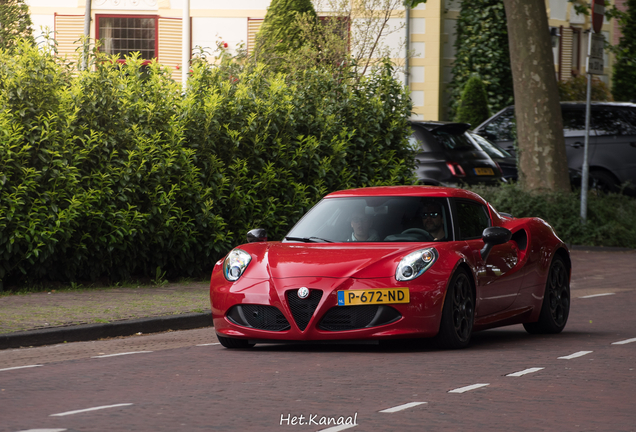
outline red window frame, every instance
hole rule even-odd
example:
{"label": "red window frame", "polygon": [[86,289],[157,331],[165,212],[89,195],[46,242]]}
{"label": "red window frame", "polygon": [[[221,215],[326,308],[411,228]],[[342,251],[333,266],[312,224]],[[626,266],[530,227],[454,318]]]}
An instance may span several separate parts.
{"label": "red window frame", "polygon": [[[159,15],[119,14],[95,14],[95,40],[99,39],[100,23],[100,18],[131,18],[150,19],[154,19],[155,25],[155,29],[154,52],[155,56],[151,59],[143,59],[143,64],[145,65],[150,63],[154,60],[158,59],[159,53]],[[118,63],[125,63],[125,59],[118,59]]]}

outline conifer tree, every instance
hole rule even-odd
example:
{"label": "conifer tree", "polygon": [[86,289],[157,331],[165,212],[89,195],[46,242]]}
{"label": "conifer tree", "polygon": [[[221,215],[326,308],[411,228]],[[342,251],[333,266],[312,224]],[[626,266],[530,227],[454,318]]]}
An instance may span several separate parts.
{"label": "conifer tree", "polygon": [[316,20],[317,16],[311,0],[272,0],[265,17],[262,25],[257,35],[257,48],[258,56],[262,58],[262,54],[276,55],[299,49],[305,42],[298,24],[298,18],[303,16],[310,19]]}
{"label": "conifer tree", "polygon": [[467,82],[462,93],[461,99],[455,121],[464,123],[468,123],[474,128],[490,117],[490,111],[488,107],[488,102],[484,85],[481,79],[476,76],[472,76]]}
{"label": "conifer tree", "polygon": [[30,18],[28,7],[23,0],[0,0],[0,48],[12,50],[15,46],[19,38],[23,38],[33,42],[32,29],[32,22]]}
{"label": "conifer tree", "polygon": [[616,101],[630,101],[636,99],[636,0],[626,0],[627,12],[621,21],[622,27],[622,36],[616,51],[616,61],[614,64],[614,71],[612,85],[612,92],[613,96]]}

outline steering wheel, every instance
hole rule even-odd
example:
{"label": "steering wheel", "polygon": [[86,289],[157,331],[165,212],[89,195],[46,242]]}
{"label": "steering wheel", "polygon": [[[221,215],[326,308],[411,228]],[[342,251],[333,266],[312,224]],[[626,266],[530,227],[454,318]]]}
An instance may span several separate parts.
{"label": "steering wheel", "polygon": [[425,241],[433,241],[433,238],[431,234],[426,231],[422,229],[416,228],[410,228],[400,233],[403,234],[417,234],[423,236]]}

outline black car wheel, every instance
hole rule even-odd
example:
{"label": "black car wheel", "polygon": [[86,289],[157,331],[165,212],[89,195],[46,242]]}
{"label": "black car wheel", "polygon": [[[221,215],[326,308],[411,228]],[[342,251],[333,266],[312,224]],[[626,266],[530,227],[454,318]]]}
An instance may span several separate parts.
{"label": "black car wheel", "polygon": [[245,339],[239,339],[233,338],[223,337],[217,334],[217,337],[222,346],[226,348],[252,348],[255,344],[249,342]]}
{"label": "black car wheel", "polygon": [[439,345],[444,348],[453,349],[464,348],[469,344],[472,333],[474,318],[474,299],[472,285],[465,271],[459,270],[453,277],[449,286],[444,304],[443,309],[439,332],[436,338]]}
{"label": "black car wheel", "polygon": [[553,334],[560,333],[564,328],[568,320],[570,304],[570,292],[568,272],[563,260],[560,256],[555,256],[549,270],[542,307],[538,321],[533,323],[524,323],[524,327],[528,333],[535,334]]}
{"label": "black car wheel", "polygon": [[589,175],[590,179],[589,187],[590,191],[595,192],[598,194],[606,194],[612,192],[619,192],[619,185],[611,174],[603,171],[596,171],[590,171]]}

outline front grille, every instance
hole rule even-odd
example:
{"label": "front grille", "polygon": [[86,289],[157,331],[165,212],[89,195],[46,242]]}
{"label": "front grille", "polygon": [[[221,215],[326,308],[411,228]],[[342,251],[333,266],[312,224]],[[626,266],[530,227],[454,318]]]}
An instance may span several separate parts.
{"label": "front grille", "polygon": [[319,303],[323,293],[322,290],[310,289],[310,295],[304,299],[299,298],[297,294],[298,290],[290,290],[286,292],[287,301],[291,312],[297,325],[301,331],[305,330],[315,311]]}
{"label": "front grille", "polygon": [[401,314],[395,309],[391,307],[383,305],[361,305],[359,306],[337,306],[332,308],[325,314],[318,327],[323,330],[332,331],[337,331],[352,330],[373,327],[390,323],[395,321],[401,318]]}
{"label": "front grille", "polygon": [[227,316],[229,320],[238,325],[264,330],[275,331],[282,331],[290,329],[290,324],[280,310],[273,306],[246,304],[234,306],[228,313]]}

